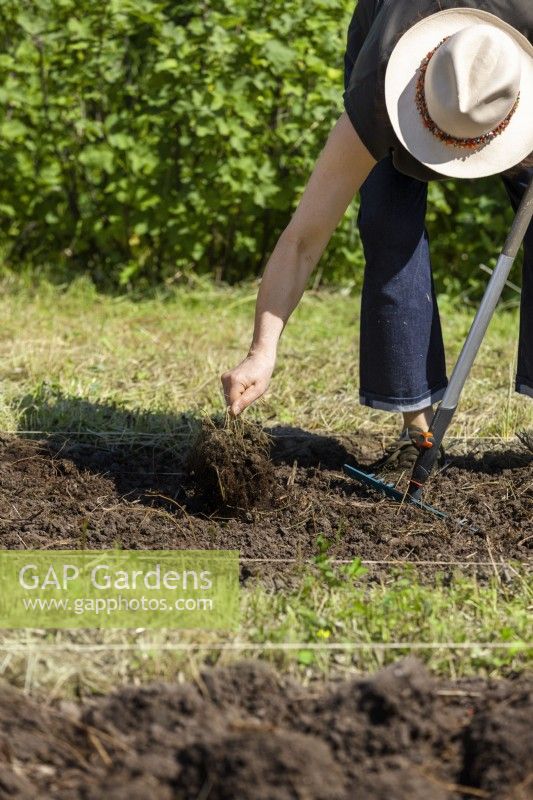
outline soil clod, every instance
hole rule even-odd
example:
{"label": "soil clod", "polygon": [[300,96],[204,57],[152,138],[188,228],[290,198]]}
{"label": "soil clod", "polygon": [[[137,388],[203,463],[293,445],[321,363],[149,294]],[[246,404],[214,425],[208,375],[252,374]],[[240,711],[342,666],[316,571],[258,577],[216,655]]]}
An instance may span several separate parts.
{"label": "soil clod", "polygon": [[225,509],[238,513],[247,512],[255,508],[262,509],[272,508],[279,493],[274,466],[270,458],[270,441],[263,429],[257,424],[237,420],[216,418],[203,420],[187,461],[195,487],[195,493],[210,510]]}

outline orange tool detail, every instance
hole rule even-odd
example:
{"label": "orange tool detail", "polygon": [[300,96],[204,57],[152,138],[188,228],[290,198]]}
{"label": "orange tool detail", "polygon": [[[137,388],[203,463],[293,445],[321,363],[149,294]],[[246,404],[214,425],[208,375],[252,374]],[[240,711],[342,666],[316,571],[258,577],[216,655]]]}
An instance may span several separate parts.
{"label": "orange tool detail", "polygon": [[434,447],[433,432],[421,432],[417,434],[417,439],[416,446],[420,449],[430,449]]}

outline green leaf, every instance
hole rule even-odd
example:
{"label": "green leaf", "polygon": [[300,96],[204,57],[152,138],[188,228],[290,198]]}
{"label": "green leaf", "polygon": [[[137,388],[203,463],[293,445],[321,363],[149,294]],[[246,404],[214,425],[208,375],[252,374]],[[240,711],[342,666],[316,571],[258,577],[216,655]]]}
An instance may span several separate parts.
{"label": "green leaf", "polygon": [[101,146],[87,147],[79,154],[79,162],[88,167],[102,170],[110,174],[113,172],[114,160],[113,150],[105,144]]}
{"label": "green leaf", "polygon": [[279,70],[285,69],[293,64],[296,56],[295,52],[289,47],[280,41],[273,39],[274,40],[267,41],[264,46],[264,52],[269,61]]}
{"label": "green leaf", "polygon": [[177,71],[180,66],[180,64],[177,59],[173,58],[167,58],[155,64],[155,72],[158,73],[166,71],[172,72]]}
{"label": "green leaf", "polygon": [[315,656],[312,650],[299,650],[298,653],[298,661],[301,665],[308,666],[312,665],[315,659]]}
{"label": "green leaf", "polygon": [[23,123],[16,119],[6,119],[0,125],[0,138],[10,141],[13,141],[23,139],[26,135],[28,131],[27,127]]}

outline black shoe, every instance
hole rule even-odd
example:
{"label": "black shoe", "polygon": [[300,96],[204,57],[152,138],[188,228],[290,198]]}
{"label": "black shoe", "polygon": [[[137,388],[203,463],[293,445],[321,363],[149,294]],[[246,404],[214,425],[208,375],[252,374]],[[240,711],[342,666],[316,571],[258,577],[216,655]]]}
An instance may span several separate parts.
{"label": "black shoe", "polygon": [[[411,472],[420,453],[417,443],[420,439],[420,437],[425,438],[425,433],[420,427],[412,426],[403,430],[399,438],[386,448],[383,456],[371,466],[375,472],[392,473]],[[445,458],[444,450],[441,445],[438,462],[440,466],[444,462]]]}

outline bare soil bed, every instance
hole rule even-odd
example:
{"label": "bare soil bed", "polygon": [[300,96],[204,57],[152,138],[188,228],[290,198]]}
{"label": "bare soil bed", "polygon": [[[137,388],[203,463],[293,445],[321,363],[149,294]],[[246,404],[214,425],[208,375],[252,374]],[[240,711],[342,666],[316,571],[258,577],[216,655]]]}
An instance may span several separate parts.
{"label": "bare soil bed", "polygon": [[406,659],[369,677],[319,688],[302,686],[280,676],[264,664],[249,662],[203,671],[194,684],[154,684],[141,688],[125,687],[108,696],[77,703],[39,705],[16,690],[0,685],[0,798],[23,800],[52,797],[56,800],[199,800],[354,800],[455,800],[474,797],[495,800],[526,800],[533,796],[533,741],[529,735],[533,701],[533,679],[524,677],[511,681],[486,682],[476,680],[453,683],[435,680],[415,659]]}
{"label": "bare soil bed", "polygon": [[[246,433],[235,448],[235,440],[205,437],[191,450],[170,444],[166,447],[93,444],[56,438],[39,441],[10,437],[0,439],[0,546],[4,548],[104,548],[113,547],[158,549],[177,548],[232,548],[240,550],[243,560],[277,559],[283,561],[308,558],[316,553],[319,534],[332,542],[330,553],[333,558],[359,557],[375,560],[450,561],[529,560],[533,543],[533,454],[517,442],[516,449],[456,457],[444,472],[436,475],[427,489],[426,501],[450,514],[450,519],[444,522],[411,506],[402,507],[371,492],[342,473],[343,462],[366,467],[380,454],[380,443],[368,437],[354,435],[338,438],[315,435],[294,429],[275,429],[265,444],[263,433]],[[261,561],[247,566],[251,571],[264,569]]]}

